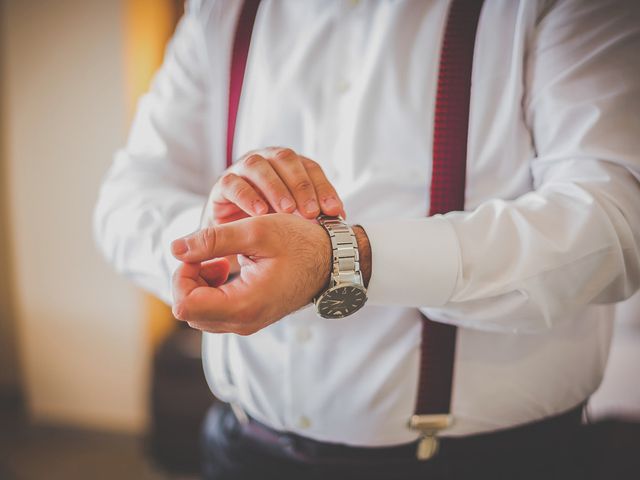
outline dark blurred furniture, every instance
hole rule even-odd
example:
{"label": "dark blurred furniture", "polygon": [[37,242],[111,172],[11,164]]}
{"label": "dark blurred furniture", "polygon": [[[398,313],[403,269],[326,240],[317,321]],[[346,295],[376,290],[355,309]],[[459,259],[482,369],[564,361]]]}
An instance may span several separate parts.
{"label": "dark blurred furniture", "polygon": [[215,400],[205,381],[201,360],[201,333],[180,323],[180,327],[170,334],[160,346],[154,356],[151,393],[151,425],[148,437],[148,448],[153,461],[161,468],[172,473],[191,474],[199,472],[200,466],[200,436],[202,422],[209,407]]}

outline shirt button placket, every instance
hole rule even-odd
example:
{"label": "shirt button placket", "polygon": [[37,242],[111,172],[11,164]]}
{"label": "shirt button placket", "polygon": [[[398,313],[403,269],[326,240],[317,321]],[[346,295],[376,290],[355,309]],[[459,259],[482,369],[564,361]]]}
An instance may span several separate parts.
{"label": "shirt button placket", "polygon": [[[312,333],[310,328],[305,325],[301,325],[296,331],[296,339],[299,344],[304,344],[310,341],[312,337]],[[311,420],[305,415],[303,414],[298,417],[297,424],[298,427],[305,430],[311,427]]]}
{"label": "shirt button placket", "polygon": [[312,424],[310,419],[306,416],[305,415],[301,415],[298,419],[298,427],[302,429],[306,429],[310,428]]}
{"label": "shirt button placket", "polygon": [[347,92],[351,88],[351,84],[348,80],[343,78],[338,83],[336,88],[338,93],[343,94]]}
{"label": "shirt button placket", "polygon": [[[291,391],[290,418],[296,429],[303,430],[311,429],[312,423],[310,419],[304,412],[308,400],[305,397],[308,391],[308,385],[305,383],[306,379],[305,367],[304,362],[295,362],[290,363],[292,388]],[[305,323],[301,322],[292,329],[291,333],[292,337],[290,346],[292,355],[292,359],[300,359],[311,354],[309,350],[313,348],[309,343],[313,337],[312,328]]]}

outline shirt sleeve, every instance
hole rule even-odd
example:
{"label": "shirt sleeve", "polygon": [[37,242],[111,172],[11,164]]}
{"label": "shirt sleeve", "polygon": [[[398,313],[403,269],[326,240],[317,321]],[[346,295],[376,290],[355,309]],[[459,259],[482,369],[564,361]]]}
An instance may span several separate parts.
{"label": "shirt sleeve", "polygon": [[209,96],[207,90],[208,84],[200,6],[197,2],[190,2],[168,47],[162,67],[156,75],[149,92],[140,99],[126,146],[116,154],[114,162],[105,177],[94,212],[94,235],[102,252],[118,271],[167,302],[171,301],[170,279],[178,263],[170,254],[169,247],[172,240],[197,229],[209,187],[204,180],[207,176],[207,159],[210,154],[206,134]]}
{"label": "shirt sleeve", "polygon": [[527,60],[527,93],[523,103],[524,114],[532,134],[536,154],[530,165],[534,190],[514,200],[491,199],[470,212],[457,212],[412,222],[400,221],[392,227],[364,223],[372,248],[371,303],[419,307],[434,320],[482,330],[517,332],[537,332],[573,316],[589,304],[617,302],[631,296],[640,286],[640,60],[640,8],[633,2],[575,2],[555,3],[539,21]]}

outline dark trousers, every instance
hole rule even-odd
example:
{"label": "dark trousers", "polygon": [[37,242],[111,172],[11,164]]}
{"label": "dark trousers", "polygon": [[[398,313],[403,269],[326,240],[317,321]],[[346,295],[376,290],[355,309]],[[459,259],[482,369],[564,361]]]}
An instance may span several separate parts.
{"label": "dark trousers", "polygon": [[205,422],[203,436],[203,475],[205,480],[262,479],[382,480],[445,479],[581,479],[589,478],[588,453],[583,449],[580,431],[580,407],[553,419],[499,432],[454,439],[443,439],[437,456],[427,461],[418,461],[415,457],[416,443],[395,447],[375,448],[358,448],[319,442],[293,434],[277,432],[253,420],[242,426],[228,405],[218,402],[210,410]]}

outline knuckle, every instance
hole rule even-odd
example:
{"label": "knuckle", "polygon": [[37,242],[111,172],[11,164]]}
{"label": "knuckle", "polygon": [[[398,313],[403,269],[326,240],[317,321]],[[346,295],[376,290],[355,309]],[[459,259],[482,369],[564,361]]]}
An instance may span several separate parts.
{"label": "knuckle", "polygon": [[264,164],[265,160],[261,155],[255,154],[251,154],[242,161],[243,165],[245,168],[252,169],[260,166]]}
{"label": "knuckle", "polygon": [[309,170],[314,171],[318,171],[322,172],[323,171],[321,166],[315,161],[308,158],[304,157],[304,164],[306,169]]}
{"label": "knuckle", "polygon": [[305,193],[311,190],[313,187],[311,183],[308,179],[300,179],[302,180],[298,180],[295,184],[294,189],[299,192]]}
{"label": "knuckle", "polygon": [[289,148],[278,148],[275,153],[274,158],[277,160],[284,160],[290,158],[297,157],[296,152],[295,152]]}
{"label": "knuckle", "polygon": [[233,173],[225,173],[220,179],[220,183],[223,187],[228,188],[230,187],[236,182],[238,177]]}
{"label": "knuckle", "polygon": [[291,149],[289,148],[281,148],[275,153],[274,158],[275,160],[283,162],[289,162],[295,160],[297,157],[296,153]]}
{"label": "knuckle", "polygon": [[202,230],[199,236],[202,246],[206,252],[212,252],[214,249],[216,241],[216,231],[215,227],[211,226]]}
{"label": "knuckle", "polygon": [[233,190],[233,195],[237,198],[246,198],[250,197],[253,191],[253,190],[248,184],[244,183],[238,183]]}

